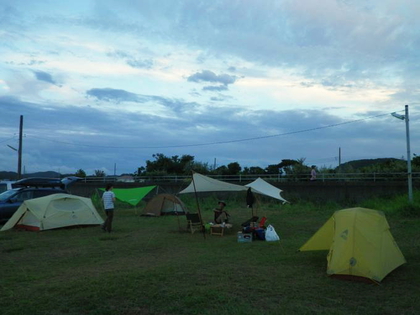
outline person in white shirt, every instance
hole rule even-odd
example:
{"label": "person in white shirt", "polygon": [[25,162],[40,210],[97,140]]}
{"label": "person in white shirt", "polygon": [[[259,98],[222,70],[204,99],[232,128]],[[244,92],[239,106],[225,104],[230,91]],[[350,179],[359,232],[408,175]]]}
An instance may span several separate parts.
{"label": "person in white shirt", "polygon": [[106,232],[110,233],[112,230],[112,224],[114,212],[114,210],[115,194],[112,192],[113,186],[112,184],[107,184],[106,189],[107,190],[103,193],[102,198],[104,209],[107,217],[103,225],[102,224],[102,229]]}
{"label": "person in white shirt", "polygon": [[316,171],[316,167],[314,164],[311,169],[311,176],[310,181],[315,181],[316,179],[316,174],[317,176]]}

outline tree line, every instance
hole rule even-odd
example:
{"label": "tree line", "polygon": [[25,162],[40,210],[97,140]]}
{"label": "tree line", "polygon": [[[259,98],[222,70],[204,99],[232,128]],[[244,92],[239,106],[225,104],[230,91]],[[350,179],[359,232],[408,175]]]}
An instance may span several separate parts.
{"label": "tree line", "polygon": [[[145,166],[138,167],[136,171],[130,174],[121,174],[123,175],[146,176],[185,175],[189,175],[194,171],[206,175],[237,175],[241,174],[245,175],[256,174],[275,174],[288,176],[309,173],[312,166],[305,163],[306,158],[292,159],[282,159],[279,163],[269,165],[264,168],[258,166],[242,167],[238,162],[234,162],[216,167],[207,163],[196,161],[194,156],[188,154],[180,156],[176,155],[172,156],[167,156],[161,153],[152,154],[153,159],[146,161]],[[407,163],[404,159],[386,158],[377,158],[379,159],[362,160],[358,160],[347,162],[338,167],[331,167],[323,166],[317,170],[322,173],[399,173],[407,171]],[[420,156],[414,155],[412,162],[412,168],[413,172],[420,172]],[[104,177],[108,175],[102,170],[95,170],[92,176],[97,177]],[[81,177],[87,176],[83,169],[79,169],[74,175]]]}

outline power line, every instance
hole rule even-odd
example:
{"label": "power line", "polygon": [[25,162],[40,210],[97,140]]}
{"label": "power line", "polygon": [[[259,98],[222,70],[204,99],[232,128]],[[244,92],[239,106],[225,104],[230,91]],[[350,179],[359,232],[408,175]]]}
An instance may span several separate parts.
{"label": "power line", "polygon": [[210,142],[206,143],[192,144],[172,145],[168,146],[107,146],[87,144],[74,143],[56,140],[38,137],[37,136],[29,135],[33,138],[42,140],[69,145],[97,148],[124,149],[162,149],[173,148],[194,147],[207,146],[225,144],[236,143],[257,140],[265,139],[296,134],[303,133],[336,127],[348,124],[364,121],[366,120],[390,115],[390,113],[386,113],[368,117],[325,126],[318,127],[307,129],[277,134],[271,135],[262,136],[239,139],[234,140],[220,141]]}
{"label": "power line", "polygon": [[1,141],[0,142],[1,143],[3,143],[9,141],[13,139],[15,139],[15,137],[14,137]]}

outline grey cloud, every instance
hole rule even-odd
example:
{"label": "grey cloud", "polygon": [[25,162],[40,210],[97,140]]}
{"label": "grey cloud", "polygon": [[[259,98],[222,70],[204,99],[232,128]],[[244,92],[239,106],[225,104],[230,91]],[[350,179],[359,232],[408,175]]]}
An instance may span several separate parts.
{"label": "grey cloud", "polygon": [[312,82],[301,82],[300,85],[306,87],[313,87],[315,84]]}
{"label": "grey cloud", "polygon": [[57,84],[50,74],[46,72],[42,71],[33,71],[37,79],[37,80],[42,81],[56,85]]}
{"label": "grey cloud", "polygon": [[27,64],[30,65],[38,65],[45,64],[45,61],[37,60],[32,60]]}
{"label": "grey cloud", "polygon": [[195,73],[187,78],[188,82],[205,82],[218,83],[222,84],[226,86],[230,84],[233,84],[237,79],[237,77],[226,74],[223,74],[217,75],[213,72],[209,70],[203,70],[203,71]]}
{"label": "grey cloud", "polygon": [[199,97],[202,95],[194,89],[195,90],[193,90],[188,94],[194,97]]}
{"label": "grey cloud", "polygon": [[202,88],[202,90],[207,91],[224,91],[228,90],[227,86],[225,85],[220,85],[218,86],[206,86]]}
{"label": "grey cloud", "polygon": [[116,51],[109,52],[108,51],[107,56],[111,57],[124,59],[127,58],[134,58],[126,52],[121,50],[114,50]]}
{"label": "grey cloud", "polygon": [[105,88],[94,88],[86,91],[86,95],[97,98],[99,100],[103,101],[120,103],[121,102],[137,102],[141,103],[145,101],[139,95],[123,90],[119,89]]}
{"label": "grey cloud", "polygon": [[171,109],[175,111],[180,112],[186,109],[186,108],[190,109],[194,108],[198,105],[193,102],[186,102],[181,99],[166,98],[161,96],[136,94],[125,90],[108,88],[94,88],[86,91],[86,96],[93,97],[101,101],[120,103],[123,102],[128,102],[143,103],[152,102],[158,103]]}
{"label": "grey cloud", "polygon": [[153,60],[149,59],[140,60],[138,59],[131,59],[126,61],[126,63],[132,67],[136,68],[140,68],[151,69],[153,66]]}
{"label": "grey cloud", "polygon": [[2,2],[4,3],[0,3],[0,25],[1,25],[3,29],[19,29],[21,28],[23,23],[24,23],[24,19],[22,15],[22,12],[20,11],[15,7],[10,4],[6,3]]}
{"label": "grey cloud", "polygon": [[[208,55],[227,56],[235,56],[257,64],[298,69],[299,74],[304,75],[318,83],[335,73],[342,75],[344,79],[336,82],[335,86],[346,85],[345,80],[369,80],[370,82],[355,83],[362,86],[371,83],[381,84],[384,77],[389,77],[390,73],[406,78],[412,75],[417,79],[420,74],[412,66],[418,63],[420,43],[417,39],[419,25],[416,16],[418,9],[413,2],[404,2],[404,6],[391,8],[389,2],[377,2],[372,5],[372,9],[367,9],[363,3],[354,1],[329,1],[320,6],[314,3],[306,3],[304,7],[297,1],[288,1],[281,3],[268,1],[261,4],[238,1],[216,2],[204,5],[200,2],[179,1],[162,4],[158,7],[147,1],[138,3],[133,7],[132,1],[124,0],[118,2],[123,10],[136,10],[140,16],[139,21],[156,32],[152,35],[167,40],[169,36],[174,41],[193,45],[206,51]],[[249,18],[245,19],[236,19],[238,12]],[[409,8],[410,14],[402,11],[405,6]],[[188,5],[188,10],[183,9]]]}
{"label": "grey cloud", "polygon": [[119,59],[123,59],[128,65],[134,68],[139,68],[150,69],[152,68],[154,64],[153,59],[148,58],[144,59],[139,58],[133,55],[121,50],[116,50],[111,52],[107,53],[108,56]]}
{"label": "grey cloud", "polygon": [[332,106],[330,107],[325,107],[320,110],[326,111],[329,110],[336,110],[345,109],[345,106]]}
{"label": "grey cloud", "polygon": [[[344,162],[350,156],[357,158],[376,158],[381,151],[381,156],[395,157],[395,148],[401,147],[401,155],[405,155],[404,132],[404,123],[389,116],[367,119],[356,123],[339,125],[346,120],[320,110],[256,111],[243,110],[236,107],[209,107],[196,111],[184,112],[197,104],[150,95],[148,99],[180,109],[170,117],[158,117],[123,111],[103,112],[98,108],[77,106],[53,107],[48,104],[43,104],[24,102],[17,97],[3,96],[0,100],[0,109],[4,117],[0,138],[5,139],[16,133],[20,114],[24,115],[25,135],[24,153],[33,157],[25,156],[25,165],[29,171],[36,165],[66,165],[75,169],[95,170],[104,167],[112,169],[115,162],[119,172],[133,172],[155,153],[160,152],[170,156],[175,155],[190,154],[195,156],[197,161],[209,162],[216,158],[219,163],[226,164],[235,160],[244,166],[265,166],[276,163],[285,158],[299,158],[304,157],[310,160],[322,161],[337,155],[338,147],[342,148]],[[1,160],[0,167],[15,168],[15,158],[10,157],[10,166]],[[412,130],[419,127],[419,123],[413,120]],[[209,143],[229,141],[216,145],[204,145]],[[43,152],[36,161],[36,152]],[[0,154],[7,149],[0,146]],[[319,128],[331,125],[338,126],[328,128]],[[417,147],[413,141],[413,151]],[[384,147],[385,142],[390,145]]]}
{"label": "grey cloud", "polygon": [[[418,22],[416,13],[418,9],[413,1],[399,7],[393,7],[387,2],[378,2],[372,5],[373,9],[368,9],[361,2],[351,1],[329,1],[320,6],[310,2],[303,6],[294,0],[283,3],[268,1],[261,4],[238,1],[214,2],[204,4],[199,1],[163,1],[158,7],[151,1],[109,0],[96,6],[91,16],[79,16],[74,18],[43,16],[43,22],[54,24],[80,25],[101,31],[132,34],[184,45],[192,44],[206,52],[207,55],[234,56],[256,63],[289,68],[298,67],[303,74],[320,81],[332,72],[343,73],[349,79],[366,78],[365,70],[371,71],[370,81],[382,81],[384,74],[388,77],[390,69],[396,69],[395,74],[404,78],[414,75],[414,80],[419,77],[420,73],[414,73],[412,65],[418,63],[420,43],[417,39]],[[248,19],[236,19],[238,12],[242,13]],[[116,8],[112,14],[106,13],[112,8]],[[130,22],[125,18],[130,13]],[[138,57],[129,60],[144,60]],[[271,21],[264,24],[260,21]]]}
{"label": "grey cloud", "polygon": [[16,63],[12,61],[6,61],[5,63],[7,64],[14,65],[16,64],[22,66],[29,66],[45,64],[45,61],[37,60],[31,60],[28,62],[24,62]]}

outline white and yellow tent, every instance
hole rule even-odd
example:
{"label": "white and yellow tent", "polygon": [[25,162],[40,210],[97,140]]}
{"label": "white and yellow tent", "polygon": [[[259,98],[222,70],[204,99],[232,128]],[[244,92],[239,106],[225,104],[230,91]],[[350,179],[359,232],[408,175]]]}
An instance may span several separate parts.
{"label": "white and yellow tent", "polygon": [[104,222],[92,203],[91,199],[73,195],[65,194],[55,194],[47,196],[24,201],[14,214],[3,227],[0,231],[5,231],[17,227],[21,227],[30,230],[38,231],[72,226],[91,225],[99,225]]}
{"label": "white and yellow tent", "polygon": [[327,258],[328,263],[327,270],[327,274],[331,275],[361,277],[367,278],[375,282],[379,282],[388,274],[393,270],[406,262],[404,257],[390,232],[390,228],[383,212],[364,208],[353,208],[336,211],[333,215],[299,250],[301,251],[320,250],[329,250]]}

